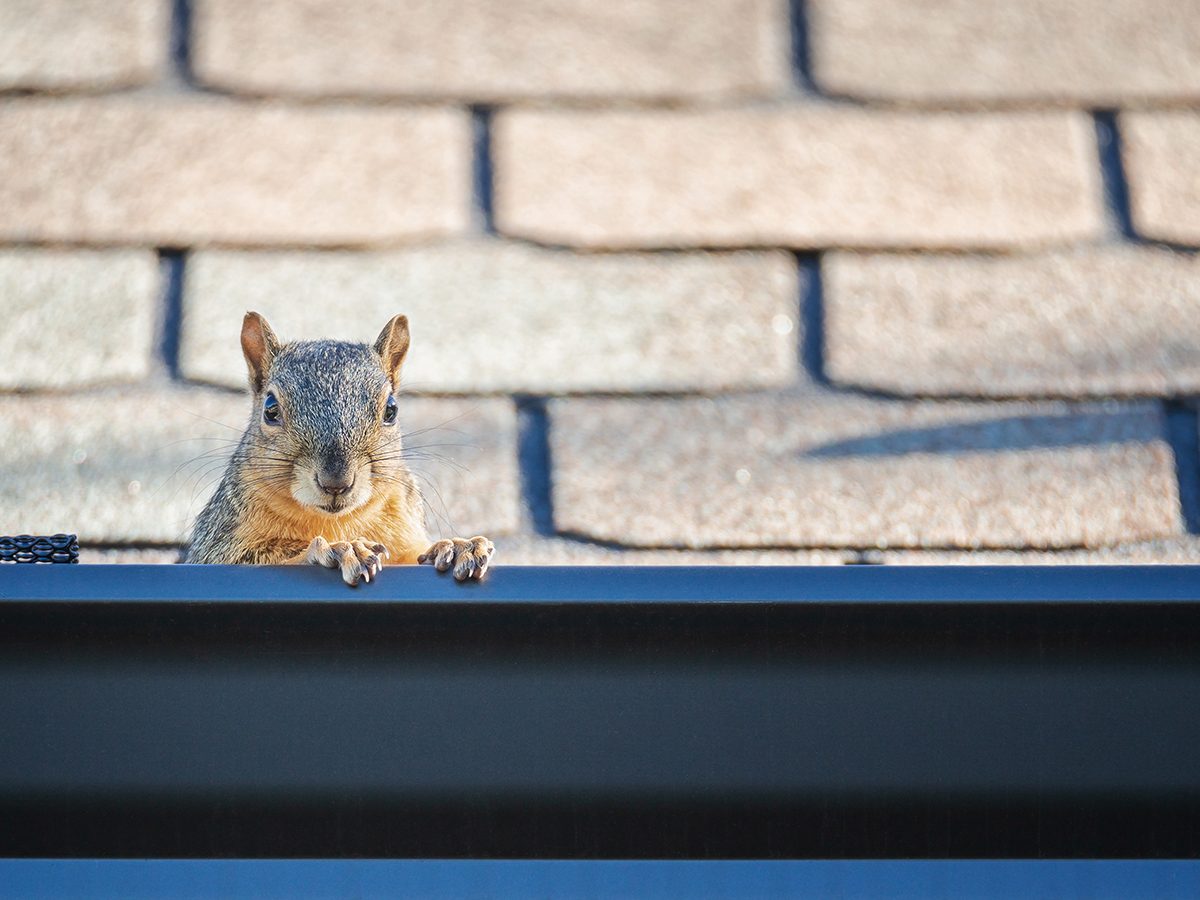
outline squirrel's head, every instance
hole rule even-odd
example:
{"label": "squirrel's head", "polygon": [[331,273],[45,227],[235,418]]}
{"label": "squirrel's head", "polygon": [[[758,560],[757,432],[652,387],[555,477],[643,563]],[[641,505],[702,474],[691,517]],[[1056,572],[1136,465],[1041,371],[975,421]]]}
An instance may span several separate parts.
{"label": "squirrel's head", "polygon": [[245,452],[246,477],[253,488],[316,513],[337,517],[367,504],[378,489],[405,476],[396,400],[400,369],[410,344],[407,318],[399,314],[388,322],[373,346],[330,340],[280,343],[265,318],[254,312],[246,313],[240,338],[255,399]]}

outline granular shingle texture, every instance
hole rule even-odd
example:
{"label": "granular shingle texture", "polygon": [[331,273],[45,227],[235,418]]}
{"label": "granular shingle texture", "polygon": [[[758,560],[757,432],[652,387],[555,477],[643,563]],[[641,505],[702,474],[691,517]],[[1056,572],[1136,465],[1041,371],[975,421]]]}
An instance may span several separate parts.
{"label": "granular shingle texture", "polygon": [[85,546],[80,546],[79,563],[84,564],[154,565],[168,565],[181,562],[181,552],[179,547],[170,546],[137,548],[98,548]]}
{"label": "granular shingle texture", "polygon": [[400,5],[384,0],[351,0],[335,3],[318,0],[197,0],[193,17],[195,40],[193,67],[202,82],[227,89],[280,94],[430,96],[493,102],[522,97],[587,97],[686,98],[731,97],[783,92],[790,80],[786,3],[779,0],[606,0],[428,0]]}
{"label": "granular shingle texture", "polygon": [[[282,338],[334,337],[372,342],[382,325],[399,311],[409,316],[414,345],[404,371],[404,382],[415,390],[430,392],[510,391],[540,393],[587,390],[691,390],[780,386],[793,382],[797,376],[797,276],[795,260],[781,253],[577,255],[490,240],[386,253],[263,253],[199,252],[187,264],[181,367],[186,378],[241,387],[246,381],[237,337],[245,309],[262,311]],[[330,302],[353,304],[354,316],[330,316]]]}
{"label": "granular shingle texture", "polygon": [[237,103],[203,99],[86,99],[0,101],[0,194],[0,239],[173,246],[200,244],[348,244],[381,243],[464,231],[470,222],[470,124],[466,112],[440,109],[322,108]]}
{"label": "granular shingle texture", "polygon": [[1138,101],[1193,101],[1200,97],[1200,2],[1193,0],[1002,0],[812,0],[807,4],[815,77],[820,87],[837,94],[912,102],[1049,100],[1070,101],[1089,106],[1109,106]]}
{"label": "granular shingle texture", "polygon": [[498,114],[494,134],[496,224],[500,232],[547,242],[596,247],[732,246],[981,248],[1029,246],[1095,237],[1103,230],[1095,135],[1089,117],[1076,112],[1020,112],[985,114],[904,113],[798,105],[765,109],[704,111],[629,111],[519,110]]}
{"label": "granular shingle texture", "polygon": [[42,389],[136,380],[151,372],[158,302],[161,288],[157,259],[150,251],[68,251],[25,248],[0,249],[0,389]]}
{"label": "granular shingle texture", "polygon": [[1196,561],[1200,515],[1200,258],[1200,16],[1197,0],[193,0],[0,0],[0,532],[77,530],[88,560],[169,561],[221,467],[248,414],[245,387],[238,335],[245,310],[265,312],[283,338],[374,339],[393,314],[409,315],[413,339],[402,377],[401,418],[438,535],[489,533],[503,565]]}
{"label": "granular shingle texture", "polygon": [[159,0],[5,0],[0,3],[0,90],[19,89],[65,90],[75,88],[95,89],[142,84],[160,76],[166,67],[170,3]]}
{"label": "granular shingle texture", "polygon": [[802,549],[798,550],[709,550],[629,549],[606,546],[572,539],[523,536],[498,541],[496,565],[615,566],[636,565],[640,566],[767,565],[798,566],[823,565],[839,565],[848,562],[853,554],[847,551]]}
{"label": "granular shingle texture", "polygon": [[1200,244],[1200,113],[1185,111],[1123,113],[1119,122],[1123,139],[1133,224],[1138,233],[1148,238],[1191,245]]}
{"label": "granular shingle texture", "polygon": [[674,401],[564,400],[551,405],[550,447],[554,465],[553,502],[555,525],[564,532],[632,545],[698,547],[800,546],[867,547],[1041,547],[1093,546],[1179,534],[1182,530],[1171,449],[1164,440],[1164,416],[1155,405],[981,404],[884,401],[841,395],[812,394],[808,396],[695,399]]}
{"label": "granular shingle texture", "polygon": [[[147,543],[183,544],[189,535],[192,520],[218,482],[228,454],[248,421],[248,397],[194,389],[144,390],[96,393],[78,396],[0,397],[0,534],[75,532],[82,544]],[[504,532],[515,527],[518,512],[514,415],[507,401],[464,402],[405,400],[402,416],[405,429],[422,432],[410,441],[431,512],[430,523],[437,531],[456,525],[463,530]],[[469,479],[433,455],[444,455],[472,471]]]}
{"label": "granular shingle texture", "polygon": [[937,550],[927,551],[871,551],[865,556],[871,564],[900,565],[1154,565],[1158,564],[1181,565],[1200,565],[1200,539],[1193,535],[1183,537],[1140,542],[1089,550],[1081,549],[1054,551],[1022,551],[986,550],[964,551]]}
{"label": "granular shingle texture", "polygon": [[1032,256],[978,257],[960,255],[830,254],[823,259],[827,375],[837,382],[904,394],[998,396],[1065,396],[1190,393],[1200,390],[1200,260],[1156,249],[1111,245],[1099,248]]}

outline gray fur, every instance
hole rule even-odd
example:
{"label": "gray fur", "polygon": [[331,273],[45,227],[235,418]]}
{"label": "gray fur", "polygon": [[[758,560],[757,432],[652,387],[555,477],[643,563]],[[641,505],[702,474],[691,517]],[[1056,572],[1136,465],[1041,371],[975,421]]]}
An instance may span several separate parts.
{"label": "gray fur", "polygon": [[288,343],[282,346],[271,362],[263,392],[254,393],[249,424],[227,466],[219,486],[197,518],[186,562],[193,563],[250,564],[261,562],[250,550],[233,545],[233,533],[243,519],[250,503],[246,483],[264,464],[258,425],[265,390],[277,389],[284,407],[286,426],[300,453],[321,460],[331,469],[365,452],[378,429],[378,399],[388,382],[378,353],[365,344],[324,340]]}
{"label": "gray fur", "polygon": [[268,384],[279,387],[282,402],[287,408],[287,426],[293,439],[301,444],[305,453],[322,460],[343,460],[365,450],[378,430],[378,398],[387,383],[378,355],[366,345],[325,340],[286,344],[277,355],[269,369]]}
{"label": "gray fur", "polygon": [[238,553],[239,548],[232,545],[231,539],[238,522],[242,519],[247,505],[246,493],[240,482],[239,473],[244,460],[248,435],[244,435],[241,442],[230,459],[218,488],[198,516],[194,525],[191,543],[184,561],[188,563],[223,564],[251,564],[255,562],[247,552]]}

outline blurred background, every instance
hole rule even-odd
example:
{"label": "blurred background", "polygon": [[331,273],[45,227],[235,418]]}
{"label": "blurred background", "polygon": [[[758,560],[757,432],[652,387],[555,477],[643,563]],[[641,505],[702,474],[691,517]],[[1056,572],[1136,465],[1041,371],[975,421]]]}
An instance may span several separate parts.
{"label": "blurred background", "polygon": [[238,336],[244,310],[263,311],[281,336],[372,340],[392,314],[406,312],[414,332],[401,411],[436,532],[493,536],[500,563],[807,563],[1200,562],[1200,463],[1195,398],[1200,380],[1200,0],[163,0],[0,0],[0,534],[78,532],[85,561],[173,561],[249,415]]}

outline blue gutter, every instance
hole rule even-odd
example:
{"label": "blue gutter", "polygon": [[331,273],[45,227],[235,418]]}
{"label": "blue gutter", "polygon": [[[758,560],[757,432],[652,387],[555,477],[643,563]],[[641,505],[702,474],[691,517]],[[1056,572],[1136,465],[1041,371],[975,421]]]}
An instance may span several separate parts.
{"label": "blue gutter", "polygon": [[498,568],[482,586],[460,586],[428,569],[387,569],[379,581],[354,591],[326,570],[222,567],[5,566],[0,581],[0,856],[344,856],[589,858],[1200,857],[1200,570],[1194,567],[1017,568]]}

